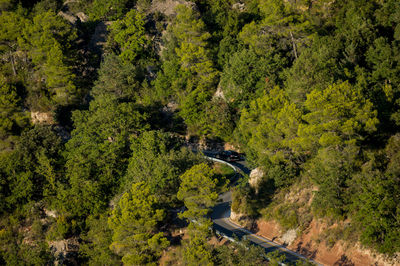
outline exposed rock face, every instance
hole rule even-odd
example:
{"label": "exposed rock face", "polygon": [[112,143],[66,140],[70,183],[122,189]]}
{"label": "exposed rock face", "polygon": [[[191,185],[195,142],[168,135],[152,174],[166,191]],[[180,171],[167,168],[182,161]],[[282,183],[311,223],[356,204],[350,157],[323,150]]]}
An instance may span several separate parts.
{"label": "exposed rock face", "polygon": [[175,102],[169,102],[166,106],[167,109],[165,109],[172,113],[176,112],[176,111],[179,107],[179,105]]}
{"label": "exposed rock face", "polygon": [[283,243],[289,245],[293,243],[297,237],[297,229],[291,229],[287,231],[282,235],[281,240],[282,238]]}
{"label": "exposed rock face", "polygon": [[224,100],[226,100],[225,95],[224,97],[224,92],[222,90],[221,86],[218,86],[216,91],[214,95],[215,98],[220,98]]}
{"label": "exposed rock face", "polygon": [[264,174],[263,170],[259,167],[257,168],[252,170],[249,177],[249,184],[251,187],[255,189],[256,193],[258,193],[259,187],[259,185],[264,175]]}
{"label": "exposed rock face", "polygon": [[231,211],[230,219],[235,222],[240,222],[242,220],[247,218],[248,217],[244,214],[235,212],[232,210]]}
{"label": "exposed rock face", "polygon": [[65,239],[57,241],[49,241],[48,244],[53,254],[56,259],[54,263],[54,265],[78,265],[76,259],[77,254],[79,250],[79,242],[77,238],[68,238],[70,239]]}
{"label": "exposed rock face", "polygon": [[48,124],[50,125],[55,124],[54,117],[54,116],[52,113],[48,112],[31,112],[31,120],[33,124]]}
{"label": "exposed rock face", "polygon": [[66,12],[61,11],[57,14],[62,17],[72,24],[75,24],[76,23],[78,18],[71,13],[67,12]]}
{"label": "exposed rock face", "polygon": [[226,142],[223,147],[223,150],[232,150],[237,152],[240,153],[241,151],[238,147],[233,144]]}
{"label": "exposed rock face", "polygon": [[85,13],[81,12],[74,13],[70,11],[70,4],[79,2],[76,0],[68,0],[63,3],[62,10],[57,14],[62,17],[74,25],[76,24],[78,20],[81,22],[87,22],[89,18],[88,17]]}
{"label": "exposed rock face", "polygon": [[323,236],[326,229],[335,225],[330,226],[322,220],[313,220],[305,231],[301,232],[293,232],[296,230],[290,230],[284,233],[278,222],[273,220],[267,221],[258,219],[257,224],[258,229],[257,234],[261,235],[279,244],[283,245],[287,244],[288,248],[308,257],[312,258],[323,265],[352,265],[356,266],[360,265],[370,265],[389,266],[400,265],[400,254],[396,254],[392,257],[388,257],[383,255],[361,247],[359,243],[346,243],[343,241],[337,241],[332,248],[325,243]]}
{"label": "exposed rock face", "polygon": [[76,16],[80,19],[81,22],[87,22],[89,18],[86,14],[82,12],[78,12],[77,14],[76,12]]}
{"label": "exposed rock face", "polygon": [[57,216],[58,216],[56,211],[55,210],[51,210],[44,208],[43,209],[43,210],[46,216],[50,217],[57,218]]}
{"label": "exposed rock face", "polygon": [[245,4],[243,3],[237,2],[239,3],[236,3],[232,5],[232,9],[236,9],[240,11],[240,12],[244,12],[245,10]]}
{"label": "exposed rock face", "polygon": [[162,13],[167,16],[175,15],[175,9],[177,5],[183,4],[194,9],[198,8],[197,7],[194,2],[189,2],[181,0],[166,0],[162,1],[152,1],[152,5],[150,11],[152,13],[158,12]]}
{"label": "exposed rock face", "polygon": [[64,6],[70,4],[71,3],[75,3],[80,1],[76,0],[66,0],[63,4]]}

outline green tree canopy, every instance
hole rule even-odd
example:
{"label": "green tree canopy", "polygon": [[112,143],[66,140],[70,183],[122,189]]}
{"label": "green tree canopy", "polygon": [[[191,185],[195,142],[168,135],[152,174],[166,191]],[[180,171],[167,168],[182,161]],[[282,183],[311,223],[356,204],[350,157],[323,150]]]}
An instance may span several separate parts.
{"label": "green tree canopy", "polygon": [[133,5],[137,1],[125,0],[94,0],[91,5],[88,9],[88,13],[91,20],[111,20],[120,19]]}
{"label": "green tree canopy", "polygon": [[178,146],[182,143],[169,134],[158,131],[147,131],[140,136],[132,139],[131,149],[132,153],[126,175],[124,178],[125,185],[129,186],[133,182],[145,182],[153,194],[159,198],[164,205],[176,204],[176,195],[178,191],[180,183],[179,177],[188,169],[195,164],[200,162],[202,158],[188,151],[187,149]]}
{"label": "green tree canopy", "polygon": [[215,203],[218,197],[217,190],[217,185],[218,181],[214,177],[214,172],[207,164],[203,163],[194,166],[185,172],[181,177],[181,184],[177,195],[178,199],[183,201],[187,209],[181,216],[190,220],[203,218],[209,213],[210,209]]}
{"label": "green tree canopy", "polygon": [[159,95],[165,99],[172,99],[181,104],[180,109],[180,113],[186,123],[192,131],[199,132],[203,129],[204,123],[197,124],[198,121],[206,121],[205,107],[215,89],[218,73],[214,67],[208,47],[207,41],[211,36],[206,30],[206,26],[199,16],[199,13],[191,8],[184,5],[178,5],[176,8],[177,15],[167,29],[167,34],[165,35],[166,49],[164,49],[162,56],[163,60],[162,71],[158,76],[155,82],[156,89]]}
{"label": "green tree canopy", "polygon": [[361,235],[360,239],[363,244],[374,247],[380,252],[392,254],[398,251],[400,246],[399,239],[400,234],[399,225],[400,188],[399,184],[400,164],[400,154],[399,145],[400,135],[396,134],[390,138],[384,151],[376,154],[369,153],[369,161],[362,166],[362,171],[353,178],[352,183],[355,184],[353,194],[352,210],[355,221],[359,226]]}
{"label": "green tree canopy", "polygon": [[241,265],[247,265],[252,266],[261,265],[265,263],[265,253],[262,247],[253,245],[248,241],[240,241],[236,242],[232,242],[228,245],[221,245],[216,248],[218,261],[218,264]]}
{"label": "green tree canopy", "polygon": [[58,184],[61,180],[61,169],[63,162],[61,155],[63,148],[61,138],[54,132],[50,126],[42,126],[38,125],[33,128],[24,132],[21,136],[20,141],[13,152],[5,152],[1,154],[2,158],[0,168],[3,184],[2,184],[6,199],[5,203],[9,207],[19,207],[31,201],[37,201],[45,199],[48,203],[52,202],[57,191]]}
{"label": "green tree canopy", "polygon": [[320,147],[335,146],[345,144],[354,144],[362,139],[367,134],[376,130],[377,123],[378,125],[377,113],[370,101],[365,99],[357,88],[347,82],[338,84],[330,86],[323,91],[315,90],[307,95],[307,99],[304,105],[308,112],[301,117],[306,123],[299,125],[298,132],[299,138],[295,141],[295,146],[303,150],[315,152]]}
{"label": "green tree canopy", "polygon": [[269,53],[261,56],[255,53],[253,49],[243,49],[231,55],[228,62],[225,67],[221,77],[220,85],[228,102],[235,107],[248,106],[249,102],[257,96],[262,95],[263,91],[266,87],[272,87],[279,82],[279,70],[283,68],[285,60],[277,54]]}
{"label": "green tree canopy", "polygon": [[141,75],[142,71],[141,67],[130,63],[123,63],[121,58],[114,54],[110,54],[105,56],[98,72],[99,76],[95,83],[91,93],[92,97],[103,97],[114,98],[120,100],[125,100],[134,101],[140,88]]}
{"label": "green tree canopy", "polygon": [[[178,45],[175,49],[176,54],[179,59],[180,67],[183,75],[187,77],[195,76],[199,86],[203,89],[209,89],[214,84],[217,73],[213,67],[213,63],[210,58],[209,52],[207,50],[207,41],[211,36],[207,31],[204,23],[196,12],[191,8],[184,5],[178,5],[176,8],[177,15],[173,22],[169,27],[169,30],[177,41]],[[189,84],[192,81],[188,80]]]}
{"label": "green tree canopy", "polygon": [[144,15],[143,15],[132,8],[125,16],[125,17],[114,22],[110,25],[110,29],[109,42],[115,42],[120,52],[119,56],[123,62],[134,62],[137,57],[143,53],[149,43],[145,34],[144,21]]}
{"label": "green tree canopy", "polygon": [[119,186],[120,179],[125,173],[127,160],[129,157],[129,137],[133,134],[138,134],[149,127],[146,123],[147,115],[140,111],[135,104],[128,102],[119,103],[117,100],[100,97],[91,103],[89,111],[74,111],[73,118],[75,128],[72,133],[72,137],[66,145],[66,173],[70,187],[59,195],[69,211],[81,215],[86,215],[100,211],[107,206],[108,201]]}
{"label": "green tree canopy", "polygon": [[24,113],[22,106],[22,102],[19,96],[18,96],[16,88],[11,84],[9,84],[0,80],[0,150],[12,147],[15,140],[14,136],[18,136],[23,128],[29,125],[29,118],[26,111]]}
{"label": "green tree canopy", "polygon": [[184,249],[183,260],[188,264],[213,265],[212,260],[212,255],[210,247],[207,242],[207,238],[210,234],[211,220],[205,216],[210,212],[210,208],[214,206],[218,197],[217,188],[218,181],[214,177],[214,170],[210,168],[207,164],[203,163],[194,166],[185,172],[181,177],[181,184],[177,195],[178,199],[183,201],[187,210],[181,214],[181,217],[187,218],[190,222],[189,229],[190,241],[185,245]]}
{"label": "green tree canopy", "polygon": [[83,257],[88,260],[88,264],[93,266],[101,264],[112,265],[120,264],[121,258],[111,251],[109,247],[112,242],[112,237],[113,231],[109,228],[108,223],[108,217],[109,211],[103,214],[98,216],[89,216],[86,220],[86,225],[89,229],[87,233],[82,236],[82,240],[84,241],[80,247],[80,253],[83,253]]}
{"label": "green tree canopy", "polygon": [[0,18],[0,24],[3,25],[0,30],[0,52],[3,56],[7,56],[9,59],[9,63],[8,74],[15,76],[18,74],[17,70],[15,53],[16,53],[19,47],[18,44],[18,39],[21,35],[21,31],[29,21],[25,16],[25,11],[21,7],[16,11],[2,11]]}
{"label": "green tree canopy", "polygon": [[127,265],[141,265],[154,262],[161,254],[160,252],[167,247],[169,243],[162,233],[157,233],[157,224],[163,220],[165,215],[164,211],[156,206],[159,204],[156,196],[152,195],[149,188],[144,182],[133,184],[131,189],[124,194],[113,211],[108,221],[113,233],[112,239],[113,241],[110,247],[113,251],[122,256],[122,262]]}
{"label": "green tree canopy", "polygon": [[327,216],[337,218],[341,218],[346,217],[348,211],[347,207],[351,202],[350,197],[349,182],[356,171],[359,160],[358,156],[359,152],[359,148],[354,145],[349,145],[345,147],[331,147],[319,149],[317,156],[307,163],[306,171],[306,175],[311,178],[314,183],[318,185],[318,189],[314,192],[314,196],[312,204],[313,209],[317,216]]}
{"label": "green tree canopy", "polygon": [[290,103],[288,96],[283,89],[275,87],[263,96],[251,102],[249,108],[244,109],[240,118],[237,130],[239,141],[244,142],[247,155],[252,163],[257,165],[262,164],[269,160],[275,162],[284,161],[293,156],[293,152],[291,148],[291,144],[297,136],[297,132],[298,128],[301,123],[301,117],[302,113],[295,105]]}
{"label": "green tree canopy", "polygon": [[49,11],[42,14],[36,15],[31,23],[26,23],[26,27],[23,30],[20,38],[18,38],[19,45],[31,59],[35,69],[35,77],[29,81],[30,83],[29,97],[28,102],[32,109],[47,110],[54,110],[54,105],[67,105],[75,102],[80,93],[75,84],[75,76],[72,70],[72,58],[71,47],[77,36],[76,30],[69,24],[59,16],[57,16],[53,11]]}

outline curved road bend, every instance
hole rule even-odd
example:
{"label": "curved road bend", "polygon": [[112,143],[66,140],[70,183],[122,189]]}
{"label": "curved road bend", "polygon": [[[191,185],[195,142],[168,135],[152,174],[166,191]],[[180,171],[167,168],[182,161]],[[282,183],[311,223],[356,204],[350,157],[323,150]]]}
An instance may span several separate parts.
{"label": "curved road bend", "polygon": [[[263,247],[267,253],[277,250],[286,256],[284,263],[294,262],[299,260],[308,261],[312,263],[318,265],[322,265],[288,249],[261,236],[255,234],[233,223],[230,219],[232,195],[231,191],[227,192],[219,196],[219,202],[213,209],[211,216],[214,224],[213,225],[215,231],[231,239],[235,237],[235,236],[240,239],[247,239],[253,244]],[[225,164],[232,165],[238,168],[247,174],[251,171],[240,163],[231,163],[224,162]],[[206,156],[210,156],[212,154],[206,154]],[[209,157],[209,159],[215,160],[215,159]]]}

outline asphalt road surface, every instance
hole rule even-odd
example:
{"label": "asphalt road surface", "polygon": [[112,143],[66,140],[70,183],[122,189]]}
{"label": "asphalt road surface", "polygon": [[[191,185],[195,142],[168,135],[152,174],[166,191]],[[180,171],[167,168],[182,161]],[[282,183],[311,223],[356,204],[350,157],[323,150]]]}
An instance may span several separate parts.
{"label": "asphalt road surface", "polygon": [[[232,196],[231,191],[229,191],[219,196],[219,202],[213,209],[211,217],[213,221],[213,227],[216,232],[228,238],[233,239],[236,237],[241,240],[241,239],[245,239],[249,240],[252,244],[260,246],[264,248],[267,253],[277,250],[286,256],[286,260],[282,263],[289,264],[301,260],[310,262],[317,265],[322,265],[308,259],[303,256],[292,251],[284,247],[265,238],[255,234],[231,222],[230,217]],[[238,168],[246,174],[250,174],[250,170],[241,162],[237,162],[233,163],[228,163]],[[204,153],[208,156],[212,156],[212,154]]]}

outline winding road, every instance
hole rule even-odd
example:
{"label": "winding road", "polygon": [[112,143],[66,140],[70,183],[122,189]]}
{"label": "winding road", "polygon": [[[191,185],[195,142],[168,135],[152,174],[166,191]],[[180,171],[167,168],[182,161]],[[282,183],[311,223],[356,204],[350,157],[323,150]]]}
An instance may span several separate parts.
{"label": "winding road", "polygon": [[[272,252],[276,250],[285,255],[286,259],[283,263],[284,264],[292,263],[300,260],[310,262],[316,265],[322,265],[320,264],[284,247],[265,238],[251,232],[246,229],[239,226],[230,220],[232,196],[231,190],[225,193],[220,195],[218,203],[213,209],[211,216],[215,232],[220,235],[233,241],[236,236],[239,239],[248,239],[252,244],[260,246],[265,249],[266,253]],[[210,152],[203,152],[208,159],[222,163],[234,168],[236,172],[242,171],[246,174],[250,174],[250,170],[241,162],[230,163],[220,160],[214,158],[214,154]]]}

